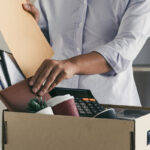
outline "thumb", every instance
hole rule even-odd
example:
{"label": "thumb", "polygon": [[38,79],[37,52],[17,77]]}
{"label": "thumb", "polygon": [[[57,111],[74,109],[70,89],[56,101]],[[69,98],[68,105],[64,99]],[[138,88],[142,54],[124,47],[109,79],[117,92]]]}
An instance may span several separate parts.
{"label": "thumb", "polygon": [[38,9],[32,4],[29,4],[30,6],[31,13],[37,22],[39,21],[40,17]]}
{"label": "thumb", "polygon": [[30,4],[22,4],[22,5],[24,9],[25,10],[30,12],[31,11]]}
{"label": "thumb", "polygon": [[24,10],[28,11],[35,19],[38,23],[39,19],[39,12],[37,8],[32,4],[31,3],[27,3],[22,5]]}

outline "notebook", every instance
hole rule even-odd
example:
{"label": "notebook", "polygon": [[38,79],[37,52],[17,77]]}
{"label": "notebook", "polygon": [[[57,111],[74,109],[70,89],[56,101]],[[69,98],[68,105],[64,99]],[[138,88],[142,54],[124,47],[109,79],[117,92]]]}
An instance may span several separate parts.
{"label": "notebook", "polygon": [[20,70],[20,69],[16,63],[16,62],[13,57],[12,54],[8,53],[4,51],[0,51],[1,57],[2,57],[1,61],[2,59],[2,64],[3,70],[5,74],[5,76],[7,80],[8,85],[10,86],[15,84],[25,79],[25,78],[21,71]]}
{"label": "notebook", "polygon": [[4,89],[8,87],[7,79],[6,78],[3,70],[2,63],[0,60],[0,81],[1,89]]}
{"label": "notebook", "polygon": [[23,73],[27,78],[33,75],[38,68],[45,59],[50,59],[53,55],[53,51],[48,42],[42,33],[32,15],[25,11],[22,7],[22,3],[26,3],[26,0],[0,0],[0,30],[6,43],[7,43],[8,47],[13,55],[16,61]]}
{"label": "notebook", "polygon": [[[12,86],[11,86],[4,90],[0,91],[0,99],[5,105],[8,109],[9,110],[11,111],[26,112],[27,106],[28,106],[28,102],[33,98],[36,96],[31,92],[31,88],[28,85],[29,78],[25,80],[20,82]],[[51,98],[49,94],[48,93],[43,96],[43,100],[47,100],[46,101],[50,99]]]}

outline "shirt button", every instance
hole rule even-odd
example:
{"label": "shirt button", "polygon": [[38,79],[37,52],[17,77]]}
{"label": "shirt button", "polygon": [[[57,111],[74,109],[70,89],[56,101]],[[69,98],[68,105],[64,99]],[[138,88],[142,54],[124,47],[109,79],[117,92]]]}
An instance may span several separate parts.
{"label": "shirt button", "polygon": [[79,25],[79,27],[82,27],[82,21]]}
{"label": "shirt button", "polygon": [[77,48],[77,51],[80,52],[80,48]]}

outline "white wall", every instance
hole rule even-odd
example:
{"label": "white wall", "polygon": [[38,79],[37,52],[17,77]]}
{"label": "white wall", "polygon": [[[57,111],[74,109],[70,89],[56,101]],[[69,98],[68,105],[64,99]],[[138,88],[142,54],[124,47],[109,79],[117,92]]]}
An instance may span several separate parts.
{"label": "white wall", "polygon": [[137,57],[134,62],[134,64],[138,65],[142,65],[140,64],[145,65],[150,65],[150,39],[148,39],[145,45]]}
{"label": "white wall", "polygon": [[[149,106],[150,108],[150,72],[134,72],[134,75],[137,87],[140,97],[141,101],[143,106]],[[150,39],[148,39],[145,45],[137,57],[134,62],[134,64],[138,66],[141,65],[150,67]]]}

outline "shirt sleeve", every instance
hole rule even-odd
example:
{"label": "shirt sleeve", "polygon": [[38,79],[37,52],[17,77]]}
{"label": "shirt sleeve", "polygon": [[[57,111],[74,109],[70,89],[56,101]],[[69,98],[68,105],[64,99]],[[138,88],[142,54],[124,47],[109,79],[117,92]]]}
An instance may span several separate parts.
{"label": "shirt sleeve", "polygon": [[49,35],[48,22],[46,16],[45,9],[44,9],[42,0],[36,0],[34,4],[37,9],[39,10],[40,14],[40,19],[38,23],[40,28],[41,28],[42,31],[49,43],[50,41]]}
{"label": "shirt sleeve", "polygon": [[[112,74],[116,73],[117,74],[124,71],[129,67],[144,45],[147,39],[150,35],[150,0],[130,0],[130,2],[126,11],[123,17],[122,18],[118,32],[115,38],[110,42],[102,46],[98,47],[95,51],[101,54],[106,60],[112,68],[111,74]],[[108,73],[109,76],[110,74],[111,73]]]}

